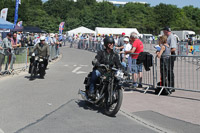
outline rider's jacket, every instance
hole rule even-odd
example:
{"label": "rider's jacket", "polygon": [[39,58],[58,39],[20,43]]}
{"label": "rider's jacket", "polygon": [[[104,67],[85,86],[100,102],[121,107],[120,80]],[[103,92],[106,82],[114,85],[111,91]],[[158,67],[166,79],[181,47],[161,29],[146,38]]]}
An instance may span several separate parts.
{"label": "rider's jacket", "polygon": [[114,53],[113,51],[109,53],[106,51],[106,49],[99,51],[95,57],[96,60],[95,63],[94,69],[96,69],[100,71],[102,74],[103,70],[100,68],[98,68],[99,63],[100,64],[109,65],[111,67],[116,67],[117,69],[122,68],[121,62],[120,62],[118,54]]}
{"label": "rider's jacket", "polygon": [[49,45],[45,43],[43,45],[40,43],[38,43],[38,45],[37,43],[33,49],[33,51],[34,51],[38,50],[37,51],[38,56],[47,57],[49,57],[50,53],[49,52]]}

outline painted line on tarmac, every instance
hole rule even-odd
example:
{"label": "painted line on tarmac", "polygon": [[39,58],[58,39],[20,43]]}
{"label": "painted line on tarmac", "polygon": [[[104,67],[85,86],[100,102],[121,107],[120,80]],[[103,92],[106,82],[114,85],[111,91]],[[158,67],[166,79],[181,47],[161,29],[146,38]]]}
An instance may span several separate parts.
{"label": "painted line on tarmac", "polygon": [[79,71],[75,73],[78,74],[84,74],[88,72]]}
{"label": "painted line on tarmac", "polygon": [[83,67],[77,67],[71,72],[73,73],[80,74],[84,74],[88,72],[81,71],[77,71],[79,70]]}
{"label": "painted line on tarmac", "polygon": [[79,65],[83,67],[88,67],[88,65]]}
{"label": "painted line on tarmac", "polygon": [[164,129],[155,125],[154,124],[144,120],[144,119],[141,118],[133,114],[129,113],[127,113],[129,112],[124,110],[126,109],[120,109],[120,111],[119,112],[126,117],[144,126],[150,129],[159,133],[176,133],[171,131],[166,131],[166,129]]}
{"label": "painted line on tarmac", "polygon": [[76,73],[78,70],[82,68],[83,67],[76,67],[72,72],[72,73]]}
{"label": "painted line on tarmac", "polygon": [[0,133],[4,133],[4,132],[0,127]]}

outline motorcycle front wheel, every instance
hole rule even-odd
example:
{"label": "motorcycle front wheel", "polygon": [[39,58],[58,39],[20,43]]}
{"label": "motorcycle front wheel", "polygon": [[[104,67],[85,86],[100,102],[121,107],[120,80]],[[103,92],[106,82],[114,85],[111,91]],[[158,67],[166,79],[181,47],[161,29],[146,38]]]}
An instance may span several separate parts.
{"label": "motorcycle front wheel", "polygon": [[31,69],[31,74],[30,78],[32,79],[36,76],[35,71],[35,66],[33,65]]}
{"label": "motorcycle front wheel", "polygon": [[116,115],[118,112],[121,106],[123,97],[122,89],[120,88],[121,89],[116,89],[113,94],[113,101],[114,102],[110,103],[107,101],[105,109],[105,114],[112,117]]}

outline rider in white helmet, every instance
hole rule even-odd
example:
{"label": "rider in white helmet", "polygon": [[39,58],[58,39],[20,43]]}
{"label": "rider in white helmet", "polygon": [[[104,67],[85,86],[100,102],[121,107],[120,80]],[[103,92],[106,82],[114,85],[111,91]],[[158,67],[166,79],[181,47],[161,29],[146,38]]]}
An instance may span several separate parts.
{"label": "rider in white helmet", "polygon": [[45,70],[48,64],[48,60],[50,53],[49,49],[49,45],[45,42],[45,36],[41,36],[40,38],[40,42],[35,45],[33,49],[33,53],[34,55],[37,50],[37,56],[42,57],[43,57],[44,60]]}
{"label": "rider in white helmet", "polygon": [[33,47],[33,51],[34,53],[37,49],[38,56],[41,56],[46,58],[49,57],[49,46],[45,41],[45,36],[41,36],[40,39],[40,43],[36,44],[34,48]]}

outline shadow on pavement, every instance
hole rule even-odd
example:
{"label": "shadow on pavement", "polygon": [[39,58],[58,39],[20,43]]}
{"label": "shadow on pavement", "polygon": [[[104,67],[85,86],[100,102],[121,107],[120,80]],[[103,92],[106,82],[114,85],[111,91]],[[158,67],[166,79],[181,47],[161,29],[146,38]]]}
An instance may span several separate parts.
{"label": "shadow on pavement", "polygon": [[200,99],[191,98],[178,96],[174,96],[170,95],[170,97],[175,98],[184,99],[189,100],[200,101]]}
{"label": "shadow on pavement", "polygon": [[33,78],[30,77],[32,76],[26,76],[23,78],[29,79],[29,81],[32,81],[36,79],[43,79],[45,78],[41,78],[40,76],[37,76]]}
{"label": "shadow on pavement", "polygon": [[[106,116],[107,116],[104,112],[104,111],[103,107],[98,107],[91,103],[83,100],[78,100],[80,101],[75,101],[79,106],[80,107],[86,110],[95,111],[97,111],[97,113],[100,113]],[[116,117],[112,117],[110,118],[114,118]]]}

